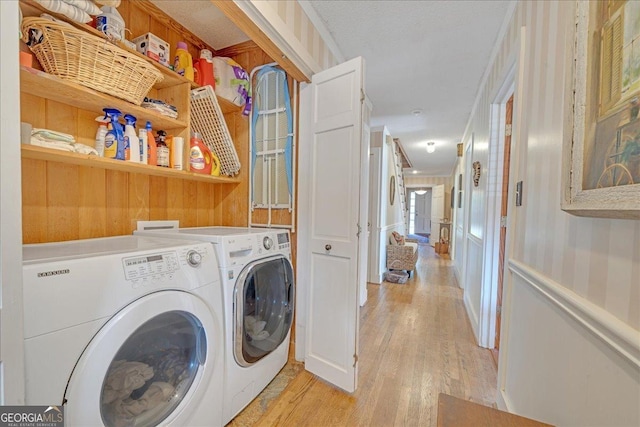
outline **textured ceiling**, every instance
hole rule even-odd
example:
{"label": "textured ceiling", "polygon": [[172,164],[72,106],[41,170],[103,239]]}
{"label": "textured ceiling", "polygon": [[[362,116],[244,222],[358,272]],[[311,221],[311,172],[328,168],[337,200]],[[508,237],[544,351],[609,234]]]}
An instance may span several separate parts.
{"label": "textured ceiling", "polygon": [[[365,58],[366,75],[365,79],[366,91],[373,104],[372,127],[386,125],[393,137],[399,138],[415,170],[421,175],[447,176],[452,173],[456,157],[456,145],[461,139],[483,76],[511,1],[492,0],[488,1],[325,1],[304,1],[312,6],[333,38],[345,59],[361,56]],[[426,144],[429,140],[436,143],[436,153],[426,154]],[[412,110],[421,109],[423,114],[413,115]]]}
{"label": "textured ceiling", "polygon": [[151,0],[155,5],[216,50],[237,44],[248,40],[248,37],[240,30],[214,5],[208,0]]}

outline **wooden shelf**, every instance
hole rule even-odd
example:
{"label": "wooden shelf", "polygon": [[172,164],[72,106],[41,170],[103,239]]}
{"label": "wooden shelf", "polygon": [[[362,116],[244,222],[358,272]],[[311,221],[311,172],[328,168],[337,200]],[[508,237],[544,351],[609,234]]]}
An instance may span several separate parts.
{"label": "wooden shelf", "polygon": [[118,171],[170,178],[174,178],[218,184],[238,184],[241,182],[239,178],[231,177],[218,177],[179,170],[172,169],[149,165],[139,164],[89,155],[69,152],[41,147],[22,143],[21,147],[22,157],[37,160],[51,161],[61,163]]}
{"label": "wooden shelf", "polygon": [[148,121],[152,122],[154,129],[170,129],[185,128],[189,125],[185,121],[164,116],[152,110],[144,108],[108,95],[35,69],[21,66],[20,81],[21,91],[33,95],[55,101],[89,111],[95,112],[96,116],[102,114],[105,107],[117,108],[124,114],[130,114],[135,115],[139,124]]}
{"label": "wooden shelf", "polygon": [[[194,89],[201,86],[183,76],[178,74],[171,69],[144,55],[134,49],[131,49],[122,42],[117,42],[117,46],[135,55],[151,64],[162,73],[164,79],[160,82],[158,82],[153,86],[157,89],[165,88],[187,83]],[[42,13],[47,13],[62,21],[66,22],[75,27],[95,36],[106,39],[105,34],[98,30],[86,24],[76,22],[71,20],[65,16],[50,11],[39,4],[32,0],[20,0],[24,16],[36,16]],[[224,114],[238,112],[244,107],[240,107],[225,99],[217,97],[218,102]]]}

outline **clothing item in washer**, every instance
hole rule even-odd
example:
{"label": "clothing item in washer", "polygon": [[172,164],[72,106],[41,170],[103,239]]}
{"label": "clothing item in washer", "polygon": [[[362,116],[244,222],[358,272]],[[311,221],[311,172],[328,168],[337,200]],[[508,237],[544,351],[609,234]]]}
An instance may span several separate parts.
{"label": "clothing item in washer", "polygon": [[111,406],[113,412],[114,418],[127,419],[137,416],[147,411],[155,409],[158,405],[162,405],[169,401],[176,388],[170,384],[165,382],[153,382],[142,396],[138,399],[133,399],[129,398],[113,402]]}
{"label": "clothing item in washer", "polygon": [[150,379],[154,376],[154,370],[147,364],[140,362],[134,362],[123,360],[118,360],[113,362],[108,372],[102,396],[102,404],[108,404],[118,400],[128,399],[133,391],[143,386]]}
{"label": "clothing item in washer", "polygon": [[270,335],[268,331],[264,330],[266,323],[265,321],[256,319],[254,316],[245,316],[245,328],[250,337],[254,340],[263,340],[269,337]]}

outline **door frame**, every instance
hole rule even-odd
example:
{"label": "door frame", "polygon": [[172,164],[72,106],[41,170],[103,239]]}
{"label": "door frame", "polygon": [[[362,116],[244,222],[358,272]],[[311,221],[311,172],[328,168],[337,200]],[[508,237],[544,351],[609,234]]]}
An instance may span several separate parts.
{"label": "door frame", "polygon": [[[500,240],[503,166],[504,154],[503,149],[505,138],[505,122],[506,104],[515,91],[515,77],[516,65],[514,61],[510,66],[490,106],[490,128],[486,200],[485,235],[483,246],[483,260],[480,309],[478,331],[478,341],[480,346],[487,348],[494,348],[495,343],[498,287]],[[511,142],[512,146],[515,138],[512,136]],[[512,124],[512,135],[515,128]]]}
{"label": "door frame", "polygon": [[[410,192],[415,191],[418,189],[428,189],[432,192],[433,188],[436,185],[429,183],[431,184],[422,184],[424,185],[417,184],[413,184],[405,185],[407,198],[407,215],[409,215],[410,211],[409,207],[410,197]],[[409,221],[407,220],[406,228],[407,232],[408,235],[409,233]],[[431,230],[431,234],[433,234],[433,230]],[[430,216],[429,219],[431,219]],[[432,198],[432,193],[431,195]]]}
{"label": "door frame", "polygon": [[[22,271],[22,211],[20,178],[21,174],[20,131],[20,78],[18,62],[14,60],[3,63],[0,73],[0,140],[7,143],[0,144],[0,158],[2,162],[0,169],[0,209],[2,220],[0,227],[0,295],[2,303],[0,310],[0,405],[24,405],[25,399],[23,316]],[[19,54],[18,36],[19,32],[19,6],[17,1],[0,1],[0,37],[7,42],[0,45],[0,55],[4,58],[17,58]]]}

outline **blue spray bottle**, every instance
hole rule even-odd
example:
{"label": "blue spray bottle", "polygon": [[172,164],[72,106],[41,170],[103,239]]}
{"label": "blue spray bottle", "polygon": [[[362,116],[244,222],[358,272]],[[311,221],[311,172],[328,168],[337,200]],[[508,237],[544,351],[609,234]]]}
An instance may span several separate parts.
{"label": "blue spray bottle", "polygon": [[114,158],[120,160],[125,160],[125,145],[123,128],[119,121],[119,119],[122,114],[119,110],[111,108],[104,108],[105,115],[109,118],[111,124],[105,138],[105,143],[104,158]]}

